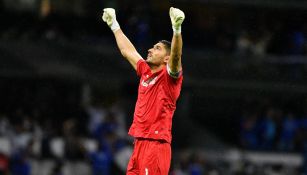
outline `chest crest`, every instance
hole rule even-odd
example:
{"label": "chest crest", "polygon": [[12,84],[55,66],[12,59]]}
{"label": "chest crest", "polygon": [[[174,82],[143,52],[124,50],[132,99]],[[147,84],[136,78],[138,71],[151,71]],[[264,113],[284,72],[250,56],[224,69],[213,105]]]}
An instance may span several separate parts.
{"label": "chest crest", "polygon": [[145,82],[144,80],[143,78],[141,85],[142,83],[142,86],[147,87],[150,85],[151,85],[155,84],[158,77],[159,76],[154,76],[156,77],[150,77],[152,78],[145,79]]}

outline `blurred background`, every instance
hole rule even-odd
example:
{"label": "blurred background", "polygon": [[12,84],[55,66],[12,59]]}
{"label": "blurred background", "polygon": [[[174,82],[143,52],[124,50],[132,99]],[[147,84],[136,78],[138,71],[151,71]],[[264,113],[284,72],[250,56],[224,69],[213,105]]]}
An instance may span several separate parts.
{"label": "blurred background", "polygon": [[184,43],[183,54],[184,82],[173,121],[173,131],[171,175],[307,175],[307,11],[307,0],[175,0],[169,1],[153,0],[0,0],[0,171],[0,175],[120,175],[125,173],[127,162],[132,151],[133,139],[126,134],[131,123],[137,94],[138,79],[132,67],[121,57],[111,30],[101,21],[102,9],[110,6],[117,10],[117,17],[122,29],[135,45],[139,52],[145,57],[149,48],[161,39],[171,40],[172,32],[168,11],[171,5],[183,10],[187,16],[182,28]]}

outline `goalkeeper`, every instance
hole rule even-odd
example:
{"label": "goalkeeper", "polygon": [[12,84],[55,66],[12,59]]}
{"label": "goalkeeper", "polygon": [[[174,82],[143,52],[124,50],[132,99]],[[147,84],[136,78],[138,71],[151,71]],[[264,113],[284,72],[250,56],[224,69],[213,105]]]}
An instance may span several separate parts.
{"label": "goalkeeper", "polygon": [[176,108],[176,102],[180,94],[183,79],[181,59],[182,51],[182,45],[181,24],[183,23],[185,16],[181,10],[171,7],[169,11],[173,31],[172,42],[161,40],[148,50],[147,58],[144,60],[120,28],[120,26],[116,19],[115,9],[109,8],[105,9],[102,17],[104,22],[106,22],[113,32],[118,47],[124,58],[126,58],[135,70],[140,79],[138,90],[138,95],[132,124],[129,130],[129,134],[135,138],[134,145],[134,150],[129,162],[126,175],[168,175],[171,159],[171,132],[173,115]]}

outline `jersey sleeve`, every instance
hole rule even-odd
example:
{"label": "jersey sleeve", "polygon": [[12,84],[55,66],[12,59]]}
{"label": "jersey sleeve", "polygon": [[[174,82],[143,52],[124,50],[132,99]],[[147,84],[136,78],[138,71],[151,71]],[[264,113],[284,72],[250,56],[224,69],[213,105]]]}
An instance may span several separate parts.
{"label": "jersey sleeve", "polygon": [[137,67],[136,71],[138,76],[142,76],[140,75],[144,74],[145,71],[149,68],[145,60],[141,59],[137,62]]}
{"label": "jersey sleeve", "polygon": [[177,75],[179,76],[172,77],[174,76],[170,75],[166,67],[165,71],[167,79],[167,85],[169,89],[169,91],[173,100],[176,101],[176,100],[179,96],[182,84],[183,78],[183,71],[181,70],[179,74]]}

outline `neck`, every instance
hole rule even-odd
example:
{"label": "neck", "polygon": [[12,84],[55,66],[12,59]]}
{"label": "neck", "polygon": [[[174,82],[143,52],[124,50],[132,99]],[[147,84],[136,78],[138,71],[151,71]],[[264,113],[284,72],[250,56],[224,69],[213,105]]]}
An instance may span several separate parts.
{"label": "neck", "polygon": [[155,65],[148,63],[150,64],[148,64],[150,68],[152,73],[154,73],[160,71],[165,65],[166,64]]}

